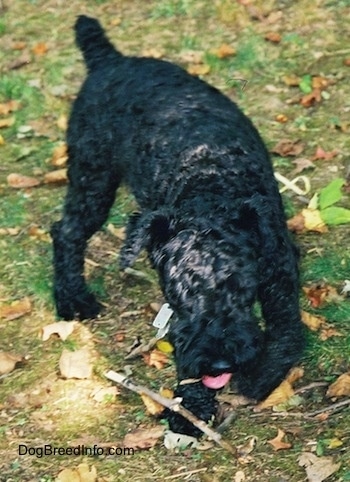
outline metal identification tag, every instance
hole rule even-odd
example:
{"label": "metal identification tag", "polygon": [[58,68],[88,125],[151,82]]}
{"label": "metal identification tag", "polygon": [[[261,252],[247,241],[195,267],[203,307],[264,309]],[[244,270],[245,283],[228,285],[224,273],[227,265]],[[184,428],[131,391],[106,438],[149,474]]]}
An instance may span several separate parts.
{"label": "metal identification tag", "polygon": [[169,330],[170,322],[169,324],[170,319],[173,314],[173,310],[170,307],[168,303],[164,303],[155,318],[153,322],[153,326],[158,329],[156,336],[158,339],[162,338],[166,335]]}

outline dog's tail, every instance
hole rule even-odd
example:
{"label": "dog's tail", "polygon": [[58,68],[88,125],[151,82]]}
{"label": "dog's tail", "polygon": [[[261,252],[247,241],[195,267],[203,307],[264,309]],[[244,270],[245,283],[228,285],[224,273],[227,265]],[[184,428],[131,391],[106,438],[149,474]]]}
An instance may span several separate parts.
{"label": "dog's tail", "polygon": [[101,65],[105,65],[119,58],[122,54],[117,51],[106,36],[104,31],[99,22],[95,19],[81,14],[77,19],[75,26],[76,42],[83,54],[85,62],[89,71],[93,71]]}

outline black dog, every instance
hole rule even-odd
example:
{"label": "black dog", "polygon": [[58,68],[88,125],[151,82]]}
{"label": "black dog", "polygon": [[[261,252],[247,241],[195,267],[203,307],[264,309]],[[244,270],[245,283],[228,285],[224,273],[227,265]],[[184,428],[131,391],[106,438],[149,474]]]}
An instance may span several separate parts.
{"label": "black dog", "polygon": [[[66,319],[95,317],[101,308],[87,288],[83,277],[84,253],[88,239],[102,226],[114,201],[117,188],[122,180],[126,182],[139,204],[140,212],[130,218],[126,240],[120,256],[121,267],[125,268],[134,262],[142,248],[147,248],[152,265],[158,272],[164,296],[174,311],[169,337],[174,347],[179,382],[189,378],[200,379],[196,384],[179,384],[176,394],[183,397],[183,404],[203,420],[209,420],[216,410],[215,393],[232,377],[242,395],[261,400],[276,387],[299,357],[303,345],[298,300],[298,279],[297,254],[287,232],[282,204],[267,151],[256,129],[231,100],[214,88],[171,63],[147,58],[126,57],[114,49],[96,20],[81,15],[76,24],[76,37],[87,64],[88,76],[74,104],[69,124],[67,139],[69,151],[69,186],[62,220],[53,225],[55,281],[55,293],[58,315]],[[177,415],[171,415],[170,424],[174,431],[198,434],[192,425]],[[253,311],[256,300],[260,303],[265,326],[261,327]]]}

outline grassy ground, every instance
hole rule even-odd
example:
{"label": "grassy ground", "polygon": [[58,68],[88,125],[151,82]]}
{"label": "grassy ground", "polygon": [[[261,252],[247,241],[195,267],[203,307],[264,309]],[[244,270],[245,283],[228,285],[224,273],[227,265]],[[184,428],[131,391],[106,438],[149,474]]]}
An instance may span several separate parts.
{"label": "grassy ground", "polygon": [[[142,2],[133,0],[105,1],[5,0],[0,3],[0,105],[12,100],[20,102],[12,112],[0,111],[0,256],[0,309],[28,296],[30,305],[25,315],[12,320],[0,319],[0,350],[25,357],[15,370],[0,379],[0,481],[53,481],[63,468],[76,468],[82,461],[94,466],[100,481],[153,480],[300,482],[307,480],[305,470],[297,462],[303,450],[332,458],[340,467],[327,481],[350,481],[350,421],[349,404],[328,417],[305,419],[304,415],[341,400],[330,400],[325,397],[326,386],[311,388],[302,394],[302,403],[288,416],[282,417],[269,412],[256,416],[250,409],[240,408],[225,437],[235,446],[243,444],[252,437],[257,437],[257,444],[249,458],[238,462],[217,446],[204,451],[190,449],[177,453],[168,452],[160,442],[148,451],[136,450],[134,454],[95,457],[50,455],[44,457],[18,454],[19,444],[34,448],[49,444],[59,447],[110,444],[121,447],[126,434],[136,428],[144,430],[159,426],[159,422],[147,414],[140,397],[122,389],[118,395],[96,399],[95,392],[111,385],[102,377],[106,367],[121,371],[127,363],[124,359],[127,349],[139,335],[149,340],[154,334],[151,324],[154,313],[150,304],[162,301],[156,278],[143,257],[135,266],[144,276],[120,275],[117,262],[120,240],[108,228],[96,235],[91,242],[88,253],[87,273],[92,287],[106,306],[106,313],[98,320],[79,326],[65,342],[53,337],[44,342],[39,334],[42,328],[55,320],[51,289],[51,242],[48,233],[51,223],[60,217],[65,186],[51,183],[17,189],[8,184],[7,175],[17,173],[41,180],[47,172],[55,170],[51,163],[53,150],[64,142],[65,118],[84,75],[80,54],[74,45],[72,27],[76,14],[86,13],[99,17],[120,49],[130,54],[153,53],[187,67],[210,69],[205,78],[239,103],[255,122],[271,149],[281,139],[300,140],[305,147],[299,157],[313,160],[314,166],[304,171],[312,184],[308,197],[337,177],[347,180],[347,188],[338,204],[349,208],[349,169],[350,51],[344,39],[349,38],[350,0],[274,1],[237,2],[230,0],[167,0]],[[345,280],[350,278],[349,224],[331,228],[324,234],[310,232],[298,235],[302,256],[302,285],[322,284],[339,295],[315,308],[301,290],[301,302],[304,309],[324,317],[340,336],[331,336],[323,341],[318,333],[308,332],[308,345],[302,364],[306,373],[299,386],[317,382],[331,383],[340,375],[350,370],[350,299],[341,293]],[[85,380],[61,379],[58,364],[63,348],[73,351],[87,346],[94,365],[93,376]],[[133,373],[139,381],[156,390],[163,386],[172,387],[176,378],[171,361],[160,370],[149,366],[141,359],[131,362]],[[109,221],[118,228],[124,225],[128,213],[136,207],[127,192],[121,191]],[[300,99],[311,92],[309,76],[320,76],[328,81],[317,101],[307,108],[300,104]],[[294,177],[295,157],[273,155],[276,170],[290,178]],[[285,196],[287,211],[290,216],[306,206],[305,198],[288,192]],[[283,430],[291,447],[276,452],[267,441],[275,437],[278,428]],[[224,43],[235,48],[236,55],[218,56],[217,51]],[[318,146],[328,154],[337,149],[337,155],[313,159]],[[295,76],[304,79],[300,87],[291,85]],[[203,64],[195,63],[199,55]]]}

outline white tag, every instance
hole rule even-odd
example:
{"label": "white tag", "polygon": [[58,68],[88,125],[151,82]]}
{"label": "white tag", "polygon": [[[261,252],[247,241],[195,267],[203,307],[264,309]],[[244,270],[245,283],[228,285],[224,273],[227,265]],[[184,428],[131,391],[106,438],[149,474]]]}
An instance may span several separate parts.
{"label": "white tag", "polygon": [[158,331],[156,337],[160,339],[161,338],[162,338],[166,335],[169,330],[169,321],[173,313],[173,311],[170,307],[168,303],[164,303],[155,318],[153,322],[153,326],[158,329]]}

